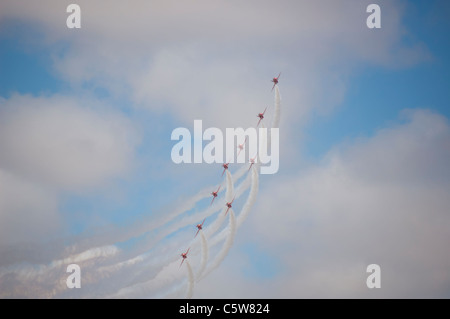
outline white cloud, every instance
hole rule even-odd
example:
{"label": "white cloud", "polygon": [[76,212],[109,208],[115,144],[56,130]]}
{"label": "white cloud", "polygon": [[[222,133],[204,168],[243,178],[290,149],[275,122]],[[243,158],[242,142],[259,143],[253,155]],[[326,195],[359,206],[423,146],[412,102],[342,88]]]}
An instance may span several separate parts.
{"label": "white cloud", "polygon": [[58,203],[55,194],[41,185],[30,182],[20,177],[0,169],[0,242],[2,247],[9,245],[27,242],[32,242],[43,238],[47,238],[52,235],[61,235],[61,219],[58,213]]}
{"label": "white cloud", "polygon": [[87,101],[76,101],[70,98],[54,96],[49,98],[13,95],[10,99],[1,102],[0,117],[0,166],[18,175],[58,189],[81,190],[98,186],[113,178],[125,176],[133,162],[134,152],[139,140],[136,130],[124,116],[112,112],[94,110],[84,105]]}
{"label": "white cloud", "polygon": [[65,4],[46,1],[24,5],[19,1],[5,1],[0,18],[15,18],[39,25],[50,43],[68,42],[70,50],[58,51],[58,44],[54,48],[55,67],[64,78],[76,85],[85,83],[108,88],[111,93],[130,97],[135,103],[155,111],[168,111],[182,121],[189,123],[195,118],[201,117],[219,127],[223,125],[253,125],[253,122],[241,122],[240,117],[247,118],[259,110],[270,97],[270,78],[280,71],[284,71],[281,83],[284,93],[290,96],[290,103],[284,107],[294,115],[285,121],[299,121],[311,109],[331,109],[341,102],[346,86],[345,74],[350,74],[358,61],[393,67],[409,65],[422,59],[427,55],[419,43],[414,42],[410,47],[402,43],[403,37],[408,35],[401,22],[406,3],[381,0],[382,14],[382,29],[372,31],[366,27],[366,8],[370,1],[245,1],[175,1],[110,1],[106,4],[94,1],[78,1],[82,11],[82,29],[70,30],[65,27]]}
{"label": "white cloud", "polygon": [[3,247],[17,243],[42,242],[61,235],[67,226],[60,212],[61,194],[87,194],[91,191],[103,188],[120,178],[126,178],[132,171],[135,158],[135,151],[140,139],[138,131],[124,115],[110,110],[92,100],[82,100],[59,96],[39,97],[14,95],[7,99],[0,99],[0,238]]}

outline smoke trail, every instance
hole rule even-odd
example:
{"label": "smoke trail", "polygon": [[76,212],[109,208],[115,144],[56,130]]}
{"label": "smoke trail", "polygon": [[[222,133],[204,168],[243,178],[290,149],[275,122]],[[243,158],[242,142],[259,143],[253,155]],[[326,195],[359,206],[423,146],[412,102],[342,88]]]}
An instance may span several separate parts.
{"label": "smoke trail", "polygon": [[[198,202],[210,196],[209,190],[213,188],[215,189],[219,186],[227,186],[228,191],[226,196],[227,200],[233,196],[233,183],[229,172],[227,169],[227,177],[224,182],[204,189],[167,214],[156,220],[152,218],[145,220],[123,230],[115,229],[107,233],[97,234],[96,238],[82,239],[78,241],[76,245],[69,246],[65,249],[73,252],[63,262],[68,263],[70,258],[77,258],[78,255],[82,256],[85,252],[83,251],[77,253],[80,249],[91,250],[97,250],[96,243],[114,242],[114,244],[123,243],[137,238],[155,230],[161,230],[158,235],[152,235],[150,241],[143,245],[138,243],[134,250],[134,253],[128,253],[128,258],[118,263],[121,266],[134,259],[139,259],[147,257],[144,252],[152,248],[153,244],[158,242],[165,237],[198,219],[207,217],[220,209],[219,205],[215,204],[207,209],[191,216],[184,217],[176,223],[175,219],[184,213],[195,207]],[[10,273],[16,273],[22,271],[25,267],[21,264],[11,264],[7,266],[0,267],[0,276]],[[242,167],[234,173],[234,177],[237,179],[241,178],[246,172],[246,168]],[[35,273],[36,269],[45,268],[45,265],[29,265]],[[53,261],[48,265],[52,267],[59,263],[58,262]],[[220,187],[219,194],[225,190],[225,187]],[[244,191],[247,185],[242,185]],[[237,199],[241,192],[235,195]],[[85,244],[89,241],[89,246]]]}
{"label": "smoke trail", "polygon": [[194,275],[192,269],[188,260],[185,260],[188,272],[188,286],[186,298],[189,299],[191,299],[193,294],[194,282]]}
{"label": "smoke trail", "polygon": [[[159,243],[161,240],[174,233],[178,230],[194,223],[198,220],[206,218],[220,210],[223,211],[224,204],[220,202],[216,199],[215,203],[211,206],[194,214],[184,216],[173,221],[164,226],[162,226],[145,239],[141,239],[141,243],[134,244],[134,254],[128,254],[130,259],[133,259],[137,257],[145,259],[154,255],[148,254],[148,250],[153,248],[154,245]],[[220,192],[226,190],[225,196],[228,202],[233,197],[234,191],[233,178],[230,172],[227,169],[226,174],[226,178],[223,184],[227,186],[221,188]],[[222,224],[225,218],[224,214],[219,214],[220,218],[215,220],[213,224],[208,227],[207,234],[211,234],[218,230]],[[250,186],[245,179],[238,187],[238,191],[235,195],[237,198]],[[238,177],[242,176],[246,171],[245,167],[243,167],[237,171]]]}
{"label": "smoke trail", "polygon": [[[247,217],[250,211],[256,200],[257,195],[259,186],[259,176],[258,171],[259,165],[261,164],[257,163],[253,165],[251,173],[251,186],[249,194],[245,203],[242,209],[237,218],[237,227],[240,227],[241,225]],[[225,229],[211,239],[209,243],[210,247],[214,246],[223,240],[226,236],[226,229]]]}
{"label": "smoke trail", "polygon": [[[168,247],[168,243],[164,243],[164,250],[160,252],[148,251],[138,256],[131,254],[132,258],[121,258],[108,266],[101,267],[102,272],[97,272],[95,278],[104,277],[109,277],[114,276],[114,272],[121,270],[129,273],[132,272],[135,278],[140,278],[146,282],[151,272],[149,273],[150,268],[157,272],[162,267],[164,268],[171,259],[165,252],[170,251]],[[158,243],[166,236],[173,233],[178,229],[193,222],[197,214],[193,214],[195,215],[183,217],[181,221],[169,226],[169,229],[159,229],[158,234],[152,238],[153,242]],[[228,185],[221,190],[227,190],[225,197],[230,198],[234,191],[233,178],[228,170],[224,184]],[[240,196],[250,185],[247,174],[246,179],[238,185],[236,198]],[[216,228],[220,227],[226,217],[225,214],[220,214],[221,218],[216,223]],[[206,211],[210,214],[217,210],[219,203],[217,203],[217,208],[209,207]],[[143,291],[132,284],[129,288],[128,293],[132,293],[133,286],[139,291]],[[176,245],[180,238],[174,237],[171,245]],[[204,261],[205,264],[202,268],[199,273],[200,274],[205,270],[208,257]],[[238,170],[239,175],[248,170],[244,167]],[[202,253],[208,253],[208,244],[206,244],[207,249],[202,249]],[[193,241],[194,247],[197,242]],[[143,275],[147,272],[149,275]],[[149,293],[148,290],[144,292]]]}
{"label": "smoke trail", "polygon": [[[163,228],[172,223],[180,216],[192,209],[201,201],[209,197],[211,189],[216,189],[220,186],[222,186],[218,193],[223,191],[228,180],[227,178],[225,181],[217,185],[208,187],[198,192],[191,197],[185,200],[178,206],[172,209],[168,213],[161,214],[159,218],[152,217],[142,220],[140,220],[133,225],[124,229],[117,228],[111,229],[109,231],[96,234],[96,237],[86,239],[82,238],[74,239],[77,244],[69,249],[76,249],[79,251],[87,250],[95,246],[103,246],[120,243],[146,235],[157,229]],[[238,170],[233,175],[236,180],[238,180],[248,171],[243,167]],[[203,217],[206,217],[215,212],[208,209],[208,213]],[[186,226],[187,224],[179,225],[178,228]],[[148,250],[147,245],[141,252]]]}
{"label": "smoke trail", "polygon": [[275,107],[274,116],[272,122],[272,128],[278,128],[279,126],[281,111],[281,98],[278,86],[276,84],[275,89]]}
{"label": "smoke trail", "polygon": [[220,251],[210,267],[207,271],[202,277],[201,279],[205,278],[206,276],[214,270],[220,265],[227,255],[233,243],[236,231],[236,221],[234,213],[232,208],[230,208],[229,212],[230,216],[229,217],[228,236],[223,246],[222,245],[222,250]]}
{"label": "smoke trail", "polygon": [[[256,200],[259,186],[258,170],[259,166],[259,160],[252,168],[251,176],[246,175],[246,179],[238,186],[236,194],[231,174],[227,169],[226,179],[225,183],[227,187],[225,197],[226,201],[231,201],[233,196],[239,197],[250,185],[250,192],[246,202],[237,218],[237,223],[233,209],[230,210],[230,223],[228,227],[215,236],[213,241],[208,244],[205,234],[202,230],[202,259],[200,268],[197,277],[197,281],[205,277],[211,272],[218,267],[225,258],[233,243],[236,230],[236,228],[241,226],[244,221],[247,217]],[[226,238],[222,249],[212,263],[210,268],[204,274],[207,263],[207,256],[209,253],[209,247],[213,246],[224,239]],[[279,125],[281,110],[280,95],[278,86],[275,87],[275,109],[272,121],[272,127],[278,127]],[[206,233],[214,234],[220,227],[225,217],[225,214],[220,213],[214,223],[206,231]],[[237,180],[247,172],[247,167],[241,167],[234,175]],[[192,296],[194,283],[190,281],[188,289],[188,299]],[[181,209],[171,216],[170,220],[173,220],[176,216],[189,209],[185,207],[185,209]],[[171,229],[175,230],[185,224],[189,220],[184,220]],[[216,210],[212,209],[202,214],[213,214]],[[263,136],[263,139],[267,139],[268,145],[270,145],[270,138]],[[196,198],[186,206],[191,206],[192,202],[197,203]],[[248,183],[248,177],[251,177],[251,183]],[[261,126],[264,127],[264,122]],[[194,278],[192,273],[191,278]],[[191,272],[192,270],[189,264]]]}
{"label": "smoke trail", "polygon": [[[160,252],[152,251],[148,251],[143,254],[137,256],[108,267],[110,270],[126,267],[139,277],[139,274],[132,270],[138,268],[137,271],[140,269],[145,269],[149,270],[149,267],[155,268],[162,267],[170,260],[165,252],[168,251],[167,241],[163,246],[159,245],[164,250]],[[158,243],[162,238],[174,232],[183,226],[191,224],[201,217],[204,218],[216,211],[219,206],[224,206],[222,202],[217,201],[213,206],[208,208],[205,212],[207,215],[201,212],[185,217],[181,220],[167,229],[160,231],[152,240]],[[221,188],[227,193],[226,197],[230,198],[234,191],[237,199],[251,186],[251,174],[247,174],[244,180],[234,190],[233,178],[230,172],[227,172],[225,183],[228,188]],[[214,221],[212,225],[201,231],[206,238],[209,234],[213,234],[219,229],[226,217],[225,213],[226,207],[225,207]],[[202,259],[201,263],[205,262],[205,265],[200,267],[201,269],[196,277],[198,279],[205,269],[208,258]],[[207,249],[203,248],[204,243],[202,242],[202,253],[209,253],[209,244],[206,245]],[[179,239],[177,241],[178,236],[171,239],[171,243],[176,246]],[[194,250],[199,241],[193,241],[187,246],[193,246]],[[248,168],[243,166],[238,172],[247,172]],[[135,263],[139,260],[139,265]],[[141,271],[141,276],[143,276],[143,271]],[[112,276],[111,272],[108,276]]]}
{"label": "smoke trail", "polygon": [[[219,210],[221,203],[216,199],[217,203],[210,207],[209,207],[203,212],[189,216],[184,217],[181,221],[176,223],[170,227],[163,233],[164,237],[177,230],[188,225],[193,223],[197,220],[207,217]],[[233,199],[233,195],[235,195],[233,178],[229,170],[226,170],[226,178],[225,182],[226,186],[225,198],[228,203]],[[216,221],[218,222],[209,227],[209,229],[214,229],[215,227],[219,228],[224,219]],[[245,173],[245,170],[238,171],[239,175],[243,172]]]}
{"label": "smoke trail", "polygon": [[[208,253],[209,249],[207,241],[203,231],[200,231],[202,238],[202,265],[200,266],[199,275],[201,275],[206,267],[207,262],[208,258]],[[226,174],[226,189],[225,198],[231,202],[234,191],[233,178],[230,172],[227,169]],[[188,287],[187,298],[191,298],[193,293],[194,279],[192,268],[189,263],[188,270],[189,280]],[[208,226],[208,230],[215,228],[219,228],[226,216],[222,212],[215,221],[212,226]],[[131,287],[130,286],[127,292],[129,294],[133,293],[134,287],[139,288],[135,285]],[[233,214],[232,218],[234,226],[235,224],[235,219]],[[245,189],[246,185],[244,180],[242,183]],[[240,170],[241,172],[245,172],[245,170]],[[179,285],[179,289],[183,288]],[[227,255],[225,254],[222,259]],[[150,254],[146,255],[150,257]],[[235,226],[233,227],[235,230]],[[230,247],[232,243],[231,241]],[[199,278],[199,276],[196,277]]]}
{"label": "smoke trail", "polygon": [[82,263],[91,261],[98,259],[110,257],[117,255],[120,250],[116,246],[110,245],[112,246],[95,247],[78,254],[67,257],[63,259],[54,260],[47,264],[26,264],[14,265],[0,268],[0,278],[9,273],[14,273],[25,280],[30,280],[34,278],[38,279],[44,275],[54,273],[54,269],[58,267],[63,267],[73,263],[81,264]]}
{"label": "smoke trail", "polygon": [[196,276],[197,280],[198,281],[206,267],[207,261],[208,261],[209,249],[207,239],[205,235],[201,229],[200,232],[202,243],[202,252],[201,263],[199,271],[198,271]]}
{"label": "smoke trail", "polygon": [[[220,227],[225,219],[225,215],[226,207],[224,207],[220,213],[215,221],[208,227],[207,232],[209,236],[217,232]],[[234,188],[233,183],[233,179],[231,174],[228,170],[226,171],[227,187],[225,197],[226,202],[231,202],[233,199]]]}
{"label": "smoke trail", "polygon": [[257,166],[256,168],[254,164],[252,168],[251,182],[252,180],[250,192],[248,198],[243,207],[238,217],[237,222],[237,227],[240,227],[243,222],[247,217],[251,209],[251,208],[254,204],[255,203],[258,192],[259,184],[259,176],[257,170]]}
{"label": "smoke trail", "polygon": [[227,183],[226,198],[227,202],[231,201],[234,193],[234,189],[233,180],[230,172],[229,173],[229,170],[226,171],[227,177]]}
{"label": "smoke trail", "polygon": [[[114,275],[114,285],[107,285],[107,291],[116,291],[115,297],[133,296],[138,297],[145,295],[159,295],[163,290],[172,292],[178,290],[178,285],[185,289],[185,281],[180,285],[184,275],[178,268],[179,262],[172,260],[173,247],[178,245],[187,237],[179,236],[172,236],[175,232],[191,223],[220,211],[212,227],[208,227],[202,235],[202,258],[197,277],[193,274],[191,264],[188,265],[188,285],[187,298],[193,297],[194,281],[204,278],[221,264],[232,246],[237,228],[244,222],[256,200],[259,185],[258,172],[259,160],[252,167],[251,174],[247,174],[248,166],[241,167],[232,175],[227,169],[226,179],[219,184],[226,187],[225,200],[230,202],[234,196],[238,199],[250,186],[249,195],[239,214],[235,216],[233,209],[230,209],[229,225],[216,234],[226,218],[222,202],[217,199],[213,205],[199,212],[184,214],[195,208],[199,202],[209,197],[210,188],[217,189],[218,185],[204,189],[176,205],[165,213],[160,212],[158,218],[152,215],[125,228],[111,229],[105,232],[100,232],[89,238],[72,238],[71,242],[77,243],[66,248],[71,254],[43,265],[15,264],[0,268],[0,283],[3,275],[14,272],[16,280],[36,280],[36,285],[45,287],[43,282],[56,276],[54,270],[59,266],[64,274],[64,266],[71,262],[81,263],[84,268],[100,270],[90,279],[83,276],[84,282],[93,281],[95,285],[102,276],[109,277]],[[281,110],[281,99],[279,89],[275,86],[275,108],[271,126],[275,128],[279,126]],[[208,264],[208,257],[211,247],[223,241],[225,241],[215,259]],[[118,246],[109,244],[125,243],[133,240],[132,249],[123,250]],[[49,296],[62,296],[58,288],[54,288]],[[238,181],[244,174],[246,179],[235,188],[234,182]],[[98,290],[92,289],[92,296],[98,296]],[[206,239],[208,234],[215,235],[213,238]],[[221,187],[220,193],[225,192],[225,187]],[[138,238],[140,242],[133,242]],[[130,275],[124,277],[125,272]],[[270,146],[270,137],[267,142]],[[180,290],[182,296],[184,291]]]}
{"label": "smoke trail", "polygon": [[[275,107],[271,128],[279,128],[280,117],[281,113],[281,98],[278,86],[277,84],[275,87],[275,94],[274,101]],[[272,131],[268,130],[267,135],[265,137],[267,141],[267,150],[271,149],[271,143],[272,139],[271,132]]]}
{"label": "smoke trail", "polygon": [[[133,235],[129,235],[130,238],[136,237],[145,233],[147,233],[154,229],[162,227],[168,224],[176,218],[186,212],[195,207],[198,202],[210,196],[210,189],[216,189],[220,186],[226,186],[226,200],[231,202],[234,191],[233,188],[233,180],[231,177],[231,173],[226,169],[226,180],[218,185],[213,186],[199,192],[190,199],[185,202],[179,207],[175,209],[169,214],[166,215],[158,221],[151,221],[151,225],[148,225],[145,231],[141,232],[137,232]],[[246,172],[246,169],[243,167],[234,173],[234,178],[237,180],[241,178]],[[223,192],[223,187],[220,188],[219,193]],[[184,226],[183,224],[180,228]]]}
{"label": "smoke trail", "polygon": [[[199,281],[206,268],[208,260],[209,250],[209,245],[205,233],[209,233],[214,234],[221,225],[226,216],[225,214],[226,206],[216,219],[213,225],[208,226],[205,230],[200,231],[202,238],[202,258],[200,268],[196,276],[196,281]],[[237,198],[243,194],[247,188],[254,184],[252,174],[247,174],[245,179],[237,186],[235,194]],[[233,178],[230,172],[227,171],[226,184],[227,185],[225,198],[226,197],[230,198],[234,191]],[[224,234],[231,228],[228,227],[222,231]],[[195,247],[196,242],[195,241],[189,245]],[[236,221],[236,219],[233,212],[232,220]],[[247,167],[243,167],[243,171],[248,171]],[[185,285],[180,285],[178,289],[182,289]],[[226,250],[225,253],[221,259],[223,260],[226,255]],[[147,257],[154,256],[154,254],[148,254]],[[218,265],[214,267],[217,268],[221,261],[219,261]],[[231,248],[232,242],[229,244]],[[226,236],[221,237],[225,238]],[[253,188],[256,186],[252,186]]]}
{"label": "smoke trail", "polygon": [[[200,231],[202,238],[202,258],[200,268],[195,278],[197,282],[205,277],[222,263],[233,243],[236,230],[242,223],[245,220],[256,200],[259,185],[258,174],[259,163],[257,163],[252,166],[251,174],[247,174],[246,179],[236,188],[236,197],[239,197],[250,186],[250,191],[247,199],[236,221],[234,211],[230,208],[230,219],[229,226],[216,235],[212,244],[208,242],[205,234],[203,230]],[[226,236],[226,240],[221,250],[218,254],[205,274],[204,274],[208,260],[209,251],[209,247],[213,246],[222,241]],[[214,234],[223,222],[226,216],[225,213],[226,209],[225,207],[212,225],[205,229],[207,233]],[[234,192],[233,178],[230,172],[227,170],[226,185],[227,185],[225,197],[228,199],[232,199],[232,195]],[[189,284],[188,291],[193,287],[193,284]],[[243,170],[248,170],[245,166]],[[178,288],[181,289],[183,285]]]}

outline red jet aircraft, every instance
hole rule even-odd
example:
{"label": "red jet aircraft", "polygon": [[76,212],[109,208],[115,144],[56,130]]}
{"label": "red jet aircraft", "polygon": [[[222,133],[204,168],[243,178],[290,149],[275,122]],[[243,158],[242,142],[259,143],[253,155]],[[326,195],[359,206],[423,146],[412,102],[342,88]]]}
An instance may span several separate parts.
{"label": "red jet aircraft", "polygon": [[272,88],[272,92],[273,90],[276,84],[277,86],[278,82],[278,78],[280,77],[281,73],[281,71],[278,76],[279,77],[274,77],[271,81],[274,83]]}
{"label": "red jet aircraft", "polygon": [[256,155],[255,157],[250,159],[250,162],[251,164],[248,170],[248,172],[251,168],[253,164],[255,164]]}
{"label": "red jet aircraft", "polygon": [[222,175],[222,177],[224,173],[226,169],[227,171],[229,163],[224,163],[223,165],[222,163],[222,167],[224,168]]}
{"label": "red jet aircraft", "polygon": [[221,186],[219,186],[219,189],[218,187],[217,191],[210,192],[212,193],[210,194],[214,197],[213,198],[210,205],[211,206],[213,202],[218,195],[218,191],[219,191]]}
{"label": "red jet aircraft", "polygon": [[198,234],[199,232],[202,228],[203,224],[205,220],[205,218],[201,224],[197,224],[197,226],[195,226],[199,229],[198,230],[195,236],[194,235],[194,239]]}
{"label": "red jet aircraft", "polygon": [[190,248],[188,248],[188,249],[185,253],[181,253],[180,257],[181,256],[183,258],[181,262],[180,266],[181,268],[181,266],[186,258],[187,258],[187,254],[188,254]]}
{"label": "red jet aircraft", "polygon": [[260,113],[256,116],[259,117],[259,120],[257,125],[258,127],[261,121],[264,117],[264,115],[266,111],[267,107],[266,107],[263,113]]}
{"label": "red jet aircraft", "polygon": [[238,145],[239,150],[237,155],[238,157],[240,153],[243,149],[247,139],[247,137],[246,137],[243,143]]}
{"label": "red jet aircraft", "polygon": [[227,202],[226,205],[228,207],[226,211],[226,212],[225,216],[227,214],[230,208],[232,208],[232,203],[233,203],[235,198],[232,198],[234,199],[230,202]]}

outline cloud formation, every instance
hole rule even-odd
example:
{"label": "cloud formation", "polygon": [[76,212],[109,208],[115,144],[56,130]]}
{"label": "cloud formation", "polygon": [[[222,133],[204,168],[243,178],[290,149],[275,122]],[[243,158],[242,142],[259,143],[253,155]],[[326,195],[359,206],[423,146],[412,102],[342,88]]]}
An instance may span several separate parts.
{"label": "cloud formation", "polygon": [[[426,48],[418,41],[403,42],[409,35],[403,26],[402,17],[406,7],[403,2],[382,1],[383,27],[377,31],[369,30],[366,25],[366,8],[370,1],[254,1],[243,3],[239,1],[198,1],[182,3],[175,1],[135,1],[125,3],[121,1],[109,1],[107,11],[101,2],[79,1],[82,12],[82,29],[73,32],[65,27],[65,4],[48,1],[24,5],[19,1],[5,1],[0,19],[16,19],[37,26],[45,36],[47,42],[54,52],[54,67],[64,79],[76,86],[86,85],[108,89],[113,95],[126,96],[133,101],[132,105],[158,112],[169,112],[180,121],[188,123],[200,117],[218,127],[236,125],[247,127],[254,123],[243,119],[250,119],[252,114],[260,109],[267,99],[260,91],[261,79],[276,75],[279,71],[283,71],[284,93],[290,96],[290,102],[285,107],[291,117],[284,119],[290,122],[301,121],[311,109],[328,111],[341,102],[346,86],[346,77],[359,62],[394,67],[409,66],[427,57]],[[61,43],[65,43],[69,50],[61,50]]]}
{"label": "cloud formation", "polygon": [[4,168],[30,178],[48,182],[48,184],[69,189],[82,189],[91,186],[95,186],[109,178],[123,175],[129,169],[133,156],[134,147],[138,144],[138,136],[131,123],[122,116],[113,113],[94,110],[79,104],[73,99],[61,97],[39,98],[17,95],[2,102],[0,112],[0,147],[3,151],[0,155],[0,164]]}
{"label": "cloud formation", "polygon": [[58,96],[40,97],[13,95],[12,98],[0,100],[0,187],[2,191],[0,195],[0,218],[2,245],[25,241],[31,241],[57,230],[62,231],[59,211],[60,195],[68,191],[82,194],[105,186],[108,182],[125,177],[130,173],[135,157],[135,150],[140,140],[138,132],[124,116],[116,112],[104,111],[87,107],[94,101],[78,101],[74,98]]}

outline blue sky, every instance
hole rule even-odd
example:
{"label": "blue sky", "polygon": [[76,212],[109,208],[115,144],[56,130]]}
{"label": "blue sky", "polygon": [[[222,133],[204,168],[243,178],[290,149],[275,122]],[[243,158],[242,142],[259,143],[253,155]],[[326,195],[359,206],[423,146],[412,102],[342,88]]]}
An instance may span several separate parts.
{"label": "blue sky", "polygon": [[[429,51],[430,57],[418,65],[404,68],[384,68],[368,65],[361,68],[358,73],[351,77],[350,84],[343,101],[337,110],[329,116],[316,115],[308,128],[307,133],[310,140],[305,150],[312,158],[319,159],[334,145],[345,139],[354,138],[360,136],[371,136],[378,129],[398,121],[399,112],[406,108],[426,108],[435,110],[449,118],[450,110],[448,103],[450,96],[449,85],[450,63],[448,58],[450,54],[450,42],[446,34],[449,27],[449,21],[443,17],[448,10],[448,5],[441,1],[419,1],[409,6],[408,14],[404,18],[406,28],[412,32],[412,37],[423,43]],[[445,8],[439,15],[431,13],[436,7]]]}
{"label": "blue sky", "polygon": [[[261,105],[273,102],[270,79],[282,70],[279,87],[282,95],[281,171],[273,176],[260,176],[260,192],[246,231],[238,230],[235,246],[208,285],[200,283],[198,296],[229,296],[231,291],[216,292],[212,288],[236,271],[237,278],[230,278],[230,286],[241,290],[243,297],[330,296],[312,283],[308,282],[311,295],[293,289],[285,293],[279,289],[292,270],[290,264],[298,265],[303,277],[315,278],[315,266],[307,267],[320,260],[331,267],[337,259],[350,283],[346,289],[330,288],[331,296],[357,296],[362,291],[353,284],[352,269],[362,263],[356,249],[346,257],[356,264],[341,264],[339,258],[327,262],[324,254],[336,238],[321,237],[313,246],[291,244],[301,237],[286,237],[282,234],[294,224],[306,234],[334,220],[327,209],[316,203],[303,202],[301,192],[293,203],[281,190],[286,188],[286,192],[305,190],[315,196],[332,184],[335,165],[349,174],[341,178],[378,190],[378,178],[356,180],[352,173],[371,163],[369,154],[376,154],[381,158],[390,152],[390,140],[422,139],[416,133],[442,127],[443,134],[428,142],[437,149],[420,145],[408,151],[429,155],[410,167],[433,166],[445,162],[448,119],[450,116],[450,45],[448,36],[450,6],[444,1],[379,1],[382,9],[382,30],[366,30],[364,1],[356,6],[349,1],[320,3],[286,1],[275,9],[269,2],[261,4],[255,14],[250,4],[201,4],[194,8],[184,7],[185,16],[177,13],[159,2],[145,3],[137,0],[121,22],[121,3],[114,3],[107,15],[101,16],[101,6],[80,2],[83,18],[82,30],[69,30],[61,25],[65,18],[64,3],[52,6],[50,2],[22,9],[9,1],[0,17],[0,115],[8,120],[0,145],[5,155],[0,157],[0,186],[19,185],[10,192],[25,195],[16,201],[0,198],[5,223],[18,226],[16,233],[5,233],[3,241],[14,247],[17,243],[42,243],[70,237],[70,250],[43,254],[51,260],[66,258],[67,251],[80,252],[91,247],[87,244],[90,239],[99,245],[116,244],[133,257],[133,248],[138,239],[123,240],[129,233],[141,234],[135,229],[154,224],[177,206],[181,206],[206,186],[214,186],[220,182],[221,167],[203,164],[176,165],[169,160],[173,142],[169,138],[174,127],[184,126],[191,128],[194,119],[201,117],[207,126],[252,125]],[[62,121],[60,129],[70,128],[48,145],[70,145],[47,155],[44,141],[42,151],[28,151],[40,124],[55,118]],[[186,242],[190,228],[187,225],[155,242],[150,253],[174,249],[176,241]],[[395,170],[400,154],[376,165],[381,176],[393,170],[392,186],[405,181],[401,168]],[[418,198],[424,204],[431,189],[439,183],[433,170],[417,185],[425,189]],[[85,147],[73,148],[71,142],[78,130],[87,132],[82,137],[103,151],[88,153]],[[51,227],[31,231],[24,218],[31,221],[48,218]],[[309,262],[291,261],[286,248],[278,249],[274,242],[284,247],[298,247],[298,254]],[[251,288],[255,280],[261,280],[274,290],[266,295]],[[192,210],[186,212],[188,218],[207,207],[210,197],[199,200]],[[438,296],[443,292],[433,282],[422,295]],[[276,213],[280,221],[273,236],[265,238]],[[406,291],[392,288],[384,296],[410,296]],[[29,207],[40,205],[50,216],[42,218]],[[409,186],[399,187],[397,198],[409,198]],[[142,272],[143,279],[158,278],[165,268],[155,268],[153,277]],[[148,232],[146,239],[157,238],[163,227]],[[144,19],[147,5],[160,14]],[[330,199],[330,206],[352,207],[352,201],[335,203]],[[122,281],[117,279],[117,287],[126,288],[137,282],[140,276],[121,286]],[[323,276],[337,276],[332,270],[319,268]],[[272,15],[279,23],[271,27],[265,21]],[[236,24],[228,25],[225,18],[235,14]],[[370,216],[358,224],[363,234]],[[412,179],[423,177],[414,171],[408,172]],[[390,253],[379,254],[379,259],[389,260]],[[316,182],[325,179],[316,195]],[[413,109],[413,115],[404,115],[404,109]],[[13,265],[16,259],[6,260],[4,265]],[[448,207],[443,197],[439,209]],[[189,12],[198,23],[190,23]],[[427,218],[418,210],[416,218]],[[244,200],[238,199],[236,205],[243,206]],[[107,261],[99,260],[98,265],[108,265]],[[213,18],[223,10],[223,18]],[[296,8],[300,18],[291,15]],[[340,189],[329,190],[331,194],[341,192]],[[29,114],[38,114],[35,122]],[[59,104],[66,116],[58,112]],[[184,217],[173,218],[175,224]],[[422,125],[434,124],[422,130]],[[204,225],[212,224],[212,217]]]}

